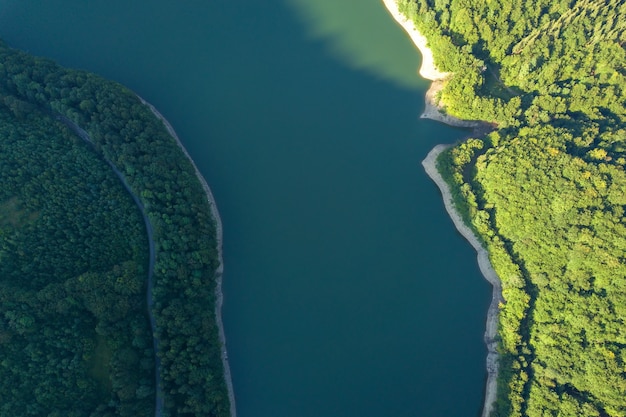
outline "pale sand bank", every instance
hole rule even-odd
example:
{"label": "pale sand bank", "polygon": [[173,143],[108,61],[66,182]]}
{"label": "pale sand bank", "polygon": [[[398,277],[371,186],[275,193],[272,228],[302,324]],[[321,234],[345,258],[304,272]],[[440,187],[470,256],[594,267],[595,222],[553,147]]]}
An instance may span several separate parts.
{"label": "pale sand bank", "polygon": [[211,209],[211,213],[216,223],[216,232],[219,266],[216,272],[216,282],[217,280],[216,293],[217,297],[215,309],[216,319],[219,331],[219,337],[222,347],[221,355],[224,371],[225,380],[227,387],[230,405],[230,413],[231,417],[236,417],[236,409],[234,393],[231,374],[227,355],[225,335],[222,319],[222,311],[223,297],[222,286],[223,264],[223,254],[222,250],[223,232],[221,220],[214,197],[206,181],[183,145],[173,128],[164,116],[152,105],[139,96],[137,96],[141,102],[149,108],[157,118],[163,122],[170,135],[175,139],[179,147],[184,153],[194,168],[196,175],[204,190]]}
{"label": "pale sand bank", "polygon": [[458,231],[469,241],[476,251],[480,270],[487,281],[491,283],[493,287],[491,304],[488,310],[484,339],[488,350],[486,365],[488,375],[486,384],[484,405],[481,417],[488,417],[492,411],[497,392],[498,358],[496,337],[498,328],[498,321],[499,303],[503,301],[500,280],[490,264],[487,252],[471,230],[463,223],[460,214],[456,211],[448,185],[441,176],[436,167],[436,160],[440,153],[453,145],[436,145],[429,153],[422,163],[427,174],[436,184],[441,192],[446,210]]}
{"label": "pale sand bank", "polygon": [[443,72],[436,67],[431,49],[428,46],[427,38],[421,34],[413,22],[408,19],[399,11],[396,0],[382,0],[386,8],[399,25],[405,30],[422,55],[422,63],[419,72],[420,76],[428,80],[433,81],[425,96],[425,108],[420,117],[433,120],[456,127],[471,128],[482,128],[485,122],[463,120],[449,115],[445,113],[436,98],[438,92],[443,88],[445,79],[452,75],[451,73]]}
{"label": "pale sand bank", "polygon": [[403,27],[419,50],[422,56],[422,64],[419,73],[423,78],[433,81],[445,79],[450,74],[439,71],[435,65],[433,55],[428,45],[427,39],[417,30],[414,23],[402,14],[399,11],[396,0],[382,0],[385,6],[389,12],[399,25]]}

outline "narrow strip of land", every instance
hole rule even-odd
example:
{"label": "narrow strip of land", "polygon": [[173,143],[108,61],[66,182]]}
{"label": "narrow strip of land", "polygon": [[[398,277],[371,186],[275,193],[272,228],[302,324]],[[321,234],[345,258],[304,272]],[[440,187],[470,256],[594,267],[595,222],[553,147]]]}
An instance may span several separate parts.
{"label": "narrow strip of land", "polygon": [[215,311],[216,319],[219,331],[219,338],[222,346],[221,351],[221,358],[224,370],[224,376],[228,393],[230,405],[230,413],[231,417],[236,417],[236,407],[232,380],[227,352],[225,335],[222,318],[223,293],[222,289],[223,263],[223,252],[222,248],[223,236],[223,230],[221,220],[214,197],[206,181],[200,172],[176,133],[171,125],[163,115],[152,105],[139,96],[137,96],[141,102],[149,108],[157,118],[161,120],[172,138],[174,138],[178,145],[194,168],[196,175],[204,190],[210,206],[211,212],[216,224],[216,236],[219,265],[216,271],[216,300]]}
{"label": "narrow strip of land", "polygon": [[[142,98],[137,96],[140,101],[149,108],[158,119],[162,121],[168,132],[178,145],[194,168],[196,175],[202,186],[208,200],[212,216],[216,224],[216,237],[219,265],[215,272],[216,286],[216,299],[215,312],[219,333],[219,337],[221,345],[221,358],[224,370],[224,376],[229,398],[231,417],[236,417],[236,408],[231,374],[227,356],[226,343],[221,311],[223,302],[222,282],[223,268],[223,253],[222,249],[223,233],[221,218],[213,195],[207,183],[170,124],[156,108]],[[154,286],[153,277],[156,253],[155,248],[153,228],[146,213],[143,205],[137,196],[133,193],[124,176],[112,162],[104,158],[107,163],[118,177],[140,210],[145,223],[149,246],[149,256],[147,298],[148,311],[153,337],[153,344],[155,355],[156,394],[155,417],[161,417],[164,407],[164,402],[161,384],[161,373],[160,360],[158,356],[158,339],[156,335],[156,322],[152,309],[153,302],[152,291]],[[67,126],[86,142],[92,145],[94,144],[87,132],[65,116],[56,114],[56,118]]]}
{"label": "narrow strip of land", "polygon": [[[221,346],[221,358],[224,370],[224,376],[229,398],[231,417],[236,417],[236,409],[234,392],[226,347],[226,343],[221,311],[223,302],[222,282],[223,270],[223,253],[222,249],[223,233],[221,218],[213,195],[207,183],[170,124],[156,108],[142,98],[137,96],[140,101],[150,109],[157,118],[161,120],[170,135],[177,143],[193,167],[197,178],[201,184],[208,200],[212,216],[216,224],[216,237],[219,265],[215,272],[216,286],[216,299],[215,312]],[[164,399],[161,384],[161,373],[160,360],[158,356],[158,339],[156,335],[156,322],[152,309],[153,302],[152,291],[154,285],[153,276],[156,253],[152,226],[140,200],[132,191],[123,175],[112,162],[104,158],[107,163],[118,177],[140,210],[146,226],[150,253],[149,258],[147,296],[148,311],[153,337],[153,344],[155,355],[156,394],[155,417],[161,417],[164,407]],[[55,114],[56,118],[67,126],[87,143],[93,146],[94,144],[87,132],[71,120],[63,115]]]}
{"label": "narrow strip of land", "polygon": [[441,192],[446,210],[460,234],[467,239],[476,251],[480,270],[485,278],[493,287],[491,304],[488,311],[484,338],[488,352],[486,364],[487,372],[487,379],[482,417],[488,417],[491,413],[497,392],[498,358],[496,337],[498,328],[498,319],[499,305],[503,300],[500,280],[489,261],[488,253],[471,230],[463,221],[460,215],[455,208],[452,196],[449,187],[437,169],[436,165],[437,157],[444,151],[453,145],[436,145],[429,153],[422,163],[427,174],[435,183]]}

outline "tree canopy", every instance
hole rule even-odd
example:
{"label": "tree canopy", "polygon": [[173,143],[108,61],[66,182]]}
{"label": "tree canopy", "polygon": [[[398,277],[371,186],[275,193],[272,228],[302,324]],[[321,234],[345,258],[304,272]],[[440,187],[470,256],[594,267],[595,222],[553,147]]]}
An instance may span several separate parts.
{"label": "tree canopy", "polygon": [[[133,194],[138,196],[153,227],[156,250],[152,311],[156,319],[156,337],[159,342],[160,375],[166,413],[171,416],[228,416],[230,409],[221,359],[221,346],[215,314],[216,270],[219,264],[216,237],[216,227],[206,195],[191,163],[159,119],[127,88],[84,71],[65,69],[49,60],[36,58],[0,43],[0,98],[5,114],[17,121],[48,115],[65,117],[86,131],[93,142],[91,151],[103,168],[109,161],[120,172]],[[59,258],[49,257],[55,269],[41,279],[42,286],[59,276],[56,270],[61,270],[96,286],[106,278],[114,281],[113,288],[122,293],[140,290],[138,279],[145,285],[145,261],[147,254],[145,233],[141,245],[132,245],[132,250],[145,258],[137,267],[119,261],[118,270],[101,261],[99,256],[88,262],[99,267],[94,271],[85,271],[64,264]],[[6,222],[18,221],[35,225],[52,222],[35,209],[23,208],[23,198],[10,195],[0,203],[17,207]],[[64,256],[77,245],[87,241],[94,252],[100,250],[101,238],[80,227],[74,227],[81,236],[63,240],[65,250],[57,249]],[[97,292],[83,294],[91,309],[102,309],[94,304],[121,301],[104,298]],[[134,216],[135,222],[129,230],[141,228],[142,221],[136,217],[138,208],[131,206],[116,209],[120,216]],[[69,209],[80,211],[84,197],[77,193],[64,203]],[[124,351],[138,346],[149,350],[144,337],[116,347]],[[86,148],[90,147],[65,129],[65,141]],[[95,350],[105,356],[109,354],[102,339],[95,338]],[[88,176],[80,188],[89,196],[95,186]],[[25,190],[31,199],[43,199],[38,186]],[[135,397],[152,395],[153,386],[135,389]],[[80,212],[79,221],[91,224],[95,221],[88,212]],[[131,313],[127,320],[141,320],[145,325],[145,310],[139,314]],[[33,147],[33,153],[39,158],[46,158],[45,148]],[[106,227],[120,220],[111,217],[97,220]],[[123,368],[111,368],[111,372],[123,378]],[[63,169],[70,171],[75,169],[68,160]],[[103,210],[113,204],[107,199],[102,205]],[[111,181],[116,182],[109,166],[107,172]],[[76,291],[84,290],[75,282]],[[78,394],[83,389],[73,387]],[[62,230],[57,237],[64,239]],[[0,259],[9,263],[8,256]],[[127,360],[134,360],[128,352]]]}
{"label": "tree canopy", "polygon": [[450,114],[463,118],[486,120],[499,128],[485,137],[467,140],[441,156],[438,167],[453,189],[457,207],[487,247],[494,268],[502,281],[504,302],[500,307],[499,333],[501,360],[495,416],[626,416],[626,341],[623,330],[626,322],[626,199],[626,23],[626,2],[585,0],[512,2],[503,0],[398,0],[401,8],[427,37],[439,69],[453,73],[441,95],[441,103]]}
{"label": "tree canopy", "polygon": [[0,416],[149,416],[154,414],[154,355],[146,307],[147,244],[142,220],[135,205],[108,166],[62,125],[43,113],[32,108],[17,119],[4,104],[0,104],[0,274],[0,387]]}

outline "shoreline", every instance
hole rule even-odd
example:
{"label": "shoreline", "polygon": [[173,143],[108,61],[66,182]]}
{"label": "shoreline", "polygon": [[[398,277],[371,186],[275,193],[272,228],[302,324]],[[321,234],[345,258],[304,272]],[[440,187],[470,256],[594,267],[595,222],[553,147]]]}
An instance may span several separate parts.
{"label": "shoreline", "polygon": [[416,27],[413,21],[410,20],[400,12],[396,0],[382,0],[387,10],[401,27],[405,30],[422,55],[422,62],[419,71],[419,75],[423,78],[432,81],[437,81],[444,80],[452,74],[442,72],[437,68],[434,62],[434,58],[432,52],[428,46],[428,42],[425,36],[422,35]]}
{"label": "shoreline", "polygon": [[438,80],[433,80],[425,95],[425,105],[423,113],[420,116],[420,118],[433,120],[450,126],[462,128],[469,128],[475,131],[483,131],[487,126],[491,126],[489,123],[477,120],[464,120],[447,114],[443,108],[439,106],[435,96],[444,88],[444,80],[440,79]]}
{"label": "shoreline", "polygon": [[480,270],[485,279],[492,285],[492,299],[487,313],[486,326],[484,338],[488,353],[486,361],[487,377],[482,417],[490,417],[497,394],[498,361],[497,344],[496,340],[498,328],[499,303],[503,301],[501,283],[499,278],[490,263],[487,250],[483,247],[469,227],[465,225],[455,207],[449,187],[437,169],[436,162],[439,155],[453,145],[440,144],[433,148],[422,162],[424,168],[427,174],[438,187],[441,192],[446,211],[460,234],[470,243],[477,253],[477,258]]}
{"label": "shoreline", "polygon": [[396,0],[382,0],[383,3],[387,10],[397,23],[403,28],[419,51],[422,57],[422,62],[418,72],[421,77],[432,82],[425,96],[425,106],[420,118],[429,119],[455,127],[470,128],[477,130],[483,130],[486,122],[474,120],[463,120],[447,114],[437,100],[437,95],[443,88],[445,84],[445,80],[450,77],[453,73],[442,72],[435,66],[433,54],[429,47],[426,37],[419,32],[414,23],[401,13],[398,8]]}
{"label": "shoreline", "polygon": [[157,118],[162,121],[168,132],[175,140],[180,148],[193,166],[196,176],[200,182],[204,190],[214,219],[216,224],[216,237],[219,265],[215,272],[216,282],[216,287],[215,292],[217,296],[215,308],[216,321],[218,326],[220,342],[222,346],[221,351],[221,358],[224,370],[224,377],[227,388],[230,406],[230,417],[236,417],[236,407],[231,374],[227,354],[225,334],[222,318],[222,306],[223,302],[222,279],[224,268],[222,244],[223,240],[223,229],[221,220],[214,197],[205,179],[184,146],[173,128],[166,118],[151,104],[138,95],[136,95],[142,104],[146,105]]}
{"label": "shoreline", "polygon": [[[487,314],[484,341],[488,351],[486,360],[487,380],[485,386],[485,393],[481,417],[490,417],[497,394],[497,382],[499,369],[496,337],[498,330],[499,303],[503,301],[501,283],[499,278],[490,263],[487,250],[483,247],[474,234],[463,222],[454,205],[448,185],[437,169],[436,162],[438,155],[452,145],[441,144],[434,147],[422,162],[424,168],[428,176],[433,180],[440,190],[446,210],[458,231],[476,249],[479,268],[483,276],[492,286],[492,299]],[[428,46],[426,37],[421,34],[413,22],[400,12],[396,0],[382,0],[385,6],[394,19],[407,33],[422,55],[422,64],[419,72],[420,76],[432,82],[425,95],[425,106],[420,118],[433,120],[450,126],[464,128],[471,128],[474,135],[481,136],[493,130],[494,126],[488,122],[473,120],[464,120],[448,115],[437,100],[438,93],[443,89],[446,79],[453,74],[440,72],[435,66],[432,52]]]}

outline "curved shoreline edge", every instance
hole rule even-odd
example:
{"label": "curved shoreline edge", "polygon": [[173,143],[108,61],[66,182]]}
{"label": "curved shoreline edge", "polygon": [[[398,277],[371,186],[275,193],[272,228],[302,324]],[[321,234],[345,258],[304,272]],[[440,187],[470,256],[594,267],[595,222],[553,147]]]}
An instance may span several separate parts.
{"label": "curved shoreline edge", "polygon": [[432,81],[436,81],[443,80],[452,74],[442,72],[437,68],[434,62],[434,58],[431,49],[427,46],[428,42],[426,38],[419,32],[414,23],[401,13],[397,4],[397,0],[382,0],[388,11],[396,21],[407,33],[422,55],[422,62],[419,71],[419,75],[423,78]]}
{"label": "curved shoreline edge", "polygon": [[433,54],[428,45],[427,38],[420,33],[413,22],[401,13],[398,7],[396,0],[381,0],[390,14],[399,25],[403,28],[420,52],[422,57],[422,62],[419,71],[419,75],[423,78],[432,81],[430,86],[425,95],[425,105],[424,110],[420,117],[440,122],[455,127],[480,129],[486,124],[482,121],[472,120],[463,120],[447,114],[437,101],[437,95],[443,88],[445,84],[445,80],[453,75],[450,73],[442,72],[435,66]]}
{"label": "curved shoreline edge", "polygon": [[[437,157],[453,144],[441,144],[434,147],[422,162],[424,168],[428,176],[433,180],[440,190],[446,210],[458,231],[476,250],[479,267],[483,276],[492,286],[492,299],[487,314],[485,335],[484,339],[488,352],[486,361],[487,379],[485,386],[485,394],[481,417],[490,417],[497,394],[498,363],[497,342],[499,303],[503,301],[502,294],[501,282],[490,263],[488,253],[478,240],[472,231],[464,224],[460,215],[456,210],[448,185],[439,172],[436,165]],[[431,119],[455,127],[471,128],[477,133],[488,131],[491,127],[488,123],[481,121],[462,120],[447,114],[437,101],[437,95],[444,87],[445,79],[453,74],[443,73],[436,68],[432,52],[428,46],[427,38],[421,34],[413,22],[401,13],[397,4],[397,0],[382,0],[386,8],[393,18],[407,33],[422,55],[422,63],[419,72],[420,76],[432,82],[425,95],[425,108],[420,118]]]}
{"label": "curved shoreline edge", "polygon": [[487,250],[482,245],[474,234],[464,222],[455,207],[449,187],[437,169],[436,163],[439,155],[453,144],[445,145],[441,144],[434,147],[422,162],[424,168],[427,174],[439,188],[447,212],[459,233],[473,246],[477,253],[477,257],[480,270],[485,279],[492,285],[492,299],[487,313],[486,328],[484,339],[488,351],[486,363],[487,375],[484,404],[482,413],[482,417],[490,417],[497,394],[498,361],[497,342],[499,303],[503,301],[501,283],[499,278],[490,263]]}
{"label": "curved shoreline edge", "polygon": [[203,188],[210,206],[211,212],[216,224],[216,237],[219,265],[215,272],[216,282],[216,300],[215,311],[217,326],[218,324],[220,342],[222,346],[221,351],[221,358],[224,370],[224,377],[227,388],[230,406],[230,417],[236,417],[236,407],[234,393],[230,368],[227,355],[226,342],[222,316],[223,294],[222,287],[222,278],[224,269],[222,244],[223,240],[223,229],[221,220],[214,197],[206,181],[173,128],[166,118],[151,104],[138,95],[137,96],[142,104],[148,107],[157,118],[162,121],[168,132],[175,140],[180,148],[193,166],[195,173]]}

